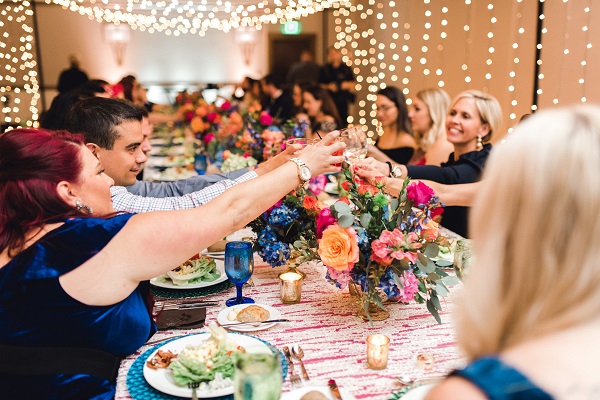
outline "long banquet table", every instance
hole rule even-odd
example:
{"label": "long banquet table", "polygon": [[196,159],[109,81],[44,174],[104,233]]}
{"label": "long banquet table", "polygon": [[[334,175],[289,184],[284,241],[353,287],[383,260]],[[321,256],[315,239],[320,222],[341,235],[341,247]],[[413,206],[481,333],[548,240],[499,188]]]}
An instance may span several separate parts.
{"label": "long banquet table", "polygon": [[[310,379],[310,385],[326,385],[329,378],[334,378],[339,386],[350,392],[357,399],[388,399],[392,393],[402,388],[396,378],[403,375],[418,377],[441,375],[463,365],[464,361],[457,350],[450,315],[451,301],[442,299],[444,310],[441,314],[442,324],[438,325],[423,304],[387,304],[390,318],[369,324],[356,315],[358,308],[356,299],[350,296],[348,289],[342,291],[325,281],[325,269],[313,263],[300,268],[307,275],[302,288],[302,301],[298,304],[283,304],[280,299],[278,276],[286,267],[271,268],[268,264],[256,265],[253,277],[254,287],[244,287],[244,294],[253,298],[256,302],[273,306],[292,322],[278,324],[266,330],[247,333],[270,343],[280,349],[285,345],[301,344],[305,354],[304,360]],[[366,365],[366,336],[380,332],[391,338],[388,368],[383,370],[368,369]],[[122,361],[118,377],[116,399],[131,399],[126,382],[129,369],[138,356],[154,346],[146,345]],[[201,299],[219,301],[219,306],[207,309],[206,324],[216,320],[216,316],[225,306],[225,300],[234,296],[236,289],[232,288]],[[435,356],[433,368],[426,372],[417,369],[416,356],[422,352]],[[204,329],[159,331],[150,341],[205,331]],[[288,374],[283,387],[284,393],[292,390]],[[453,293],[461,288],[455,287]]]}

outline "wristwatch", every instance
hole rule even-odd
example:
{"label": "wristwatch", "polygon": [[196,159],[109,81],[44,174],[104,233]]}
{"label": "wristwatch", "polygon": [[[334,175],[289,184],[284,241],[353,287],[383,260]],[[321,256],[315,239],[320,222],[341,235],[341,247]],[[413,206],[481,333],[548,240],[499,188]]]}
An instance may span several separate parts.
{"label": "wristwatch", "polygon": [[308,184],[310,180],[312,175],[310,170],[309,168],[301,159],[297,158],[293,158],[289,160],[293,162],[296,164],[298,171],[298,176],[302,182],[302,186],[306,187]]}
{"label": "wristwatch", "polygon": [[402,176],[402,170],[399,165],[395,164],[390,168],[390,177],[395,178],[401,178]]}

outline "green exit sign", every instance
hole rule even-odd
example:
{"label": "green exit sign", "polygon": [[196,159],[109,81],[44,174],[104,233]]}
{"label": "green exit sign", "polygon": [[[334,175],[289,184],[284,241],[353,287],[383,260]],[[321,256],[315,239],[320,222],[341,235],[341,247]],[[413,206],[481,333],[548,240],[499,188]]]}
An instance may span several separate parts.
{"label": "green exit sign", "polygon": [[298,21],[289,21],[281,25],[281,32],[286,35],[297,35],[301,33],[302,26],[300,22]]}

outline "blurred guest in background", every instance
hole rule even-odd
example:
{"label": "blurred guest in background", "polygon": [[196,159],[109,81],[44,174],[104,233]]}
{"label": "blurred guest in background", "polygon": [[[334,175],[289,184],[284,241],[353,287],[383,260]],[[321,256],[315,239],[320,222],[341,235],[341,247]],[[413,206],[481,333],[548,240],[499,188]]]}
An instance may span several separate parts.
{"label": "blurred guest in background", "polygon": [[312,53],[307,50],[303,50],[300,55],[300,61],[292,64],[286,78],[286,82],[289,84],[298,84],[306,86],[317,84],[319,79],[319,72],[320,68],[318,64],[315,63]]}
{"label": "blurred guest in background", "polygon": [[88,81],[88,76],[80,67],[80,61],[76,55],[73,54],[69,56],[69,61],[70,67],[67,69],[62,71],[60,74],[57,86],[58,93],[64,93],[78,88]]}
{"label": "blurred guest in background", "polygon": [[341,127],[346,127],[348,122],[349,108],[349,104],[354,102],[356,97],[354,93],[356,82],[354,75],[350,67],[342,62],[342,55],[339,50],[332,46],[328,50],[328,63],[321,67],[319,77],[319,82],[324,89],[328,90],[333,100],[340,117]]}
{"label": "blurred guest in background", "polygon": [[264,110],[268,111],[273,118],[280,123],[282,123],[290,119],[294,116],[294,105],[292,95],[292,91],[289,89],[284,89],[281,83],[274,74],[268,74],[261,80],[263,93],[265,94]]}
{"label": "blurred guest in background", "polygon": [[307,132],[307,137],[312,138],[318,137],[316,131],[326,133],[340,128],[341,122],[335,103],[326,90],[318,86],[312,86],[305,89],[302,94],[303,103],[303,108],[310,121],[310,132]]}

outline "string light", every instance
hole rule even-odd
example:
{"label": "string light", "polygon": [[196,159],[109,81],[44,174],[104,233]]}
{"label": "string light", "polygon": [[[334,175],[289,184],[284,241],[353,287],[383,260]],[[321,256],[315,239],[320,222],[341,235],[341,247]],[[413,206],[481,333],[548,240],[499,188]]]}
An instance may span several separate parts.
{"label": "string light", "polygon": [[[0,57],[4,66],[0,78],[0,103],[2,103],[3,122],[8,125],[25,125],[29,127],[35,127],[39,125],[37,121],[39,117],[37,105],[40,98],[37,76],[37,63],[34,56],[33,15],[30,2],[26,0],[4,1],[0,8],[0,32],[4,32],[0,36]],[[28,119],[22,120],[24,114],[30,115]],[[14,106],[9,105],[12,98]]]}
{"label": "string light", "polygon": [[[546,26],[542,26],[540,37],[538,43],[536,43],[536,48],[538,53],[536,61],[536,64],[540,69],[543,64],[542,60],[543,38],[548,31]],[[541,83],[545,76],[540,72],[536,78],[539,83],[536,93],[537,96],[541,95],[544,92],[541,88]],[[537,111],[538,105],[536,100],[531,106],[531,110],[534,112]],[[542,13],[538,15],[538,19],[539,19],[538,23],[542,23],[545,19],[545,15]],[[544,0],[540,0],[540,4],[544,2]]]}
{"label": "string light", "polygon": [[[567,57],[570,53],[568,46],[569,32],[569,23],[571,19],[571,10],[570,4],[568,0],[563,0],[563,4],[566,4],[566,17],[564,21],[564,28],[563,41],[562,45],[563,49],[560,64],[559,74],[559,78],[561,82],[563,81],[564,69],[565,62]],[[553,104],[559,104],[559,100],[561,96],[561,87],[564,85],[557,85],[557,92],[556,96],[553,100]]]}
{"label": "string light", "polygon": [[437,84],[441,89],[445,85],[442,74],[443,74],[444,59],[443,54],[444,56],[444,39],[448,36],[445,30],[448,23],[445,15],[448,11],[448,9],[445,5],[445,0],[442,0],[441,19],[440,23],[442,27],[440,34],[439,45],[437,46],[438,54],[440,55],[439,68],[435,70],[437,75],[439,80],[438,80]]}
{"label": "string light", "polygon": [[468,67],[469,62],[470,58],[470,48],[472,44],[471,32],[472,20],[471,0],[465,0],[465,3],[467,11],[467,24],[465,24],[463,28],[465,32],[465,41],[466,45],[465,48],[465,61],[461,67],[464,72],[465,70],[465,75],[464,79],[467,84],[471,82],[471,78],[469,74]]}
{"label": "string light", "polygon": [[[516,15],[518,28],[516,32],[513,32],[513,41],[512,45],[513,65],[512,69],[509,73],[509,84],[508,89],[511,96],[511,111],[509,116],[510,120],[515,120],[517,116],[515,111],[518,104],[516,97],[516,89],[515,91],[516,78],[519,67],[519,58],[518,56],[520,52],[519,47],[523,33],[526,31],[523,26],[522,11],[522,0],[517,0],[516,11],[513,6],[513,15]],[[511,132],[513,128],[511,127],[507,132]]]}
{"label": "string light", "polygon": [[591,49],[592,45],[589,39],[589,30],[591,18],[591,11],[590,6],[591,0],[588,0],[587,5],[584,9],[584,11],[586,14],[586,22],[582,29],[585,33],[585,42],[584,57],[581,63],[582,69],[582,78],[580,78],[579,82],[581,86],[582,90],[581,102],[587,102],[586,90],[588,57],[589,57],[589,50]]}
{"label": "string light", "polygon": [[168,35],[177,35],[191,33],[203,36],[208,29],[218,29],[226,32],[240,27],[251,26],[261,29],[263,24],[269,24],[282,23],[310,15],[341,4],[347,0],[305,0],[301,1],[265,0],[256,1],[230,0],[226,1],[215,0],[89,0],[84,3],[80,0],[45,0],[47,4],[53,3],[97,21],[118,24],[122,23],[127,24],[133,29],[151,32],[163,32]]}
{"label": "string light", "polygon": [[[494,25],[497,21],[497,19],[494,15],[494,7],[493,0],[490,0],[487,7],[490,13],[490,26],[489,30],[487,34],[488,42],[488,57],[486,60],[487,69],[486,70],[485,79],[488,81],[492,79],[492,65],[493,63],[492,56],[496,49],[493,46],[493,39],[494,35],[493,31],[494,29]],[[484,86],[484,91],[488,90],[487,86]]]}

